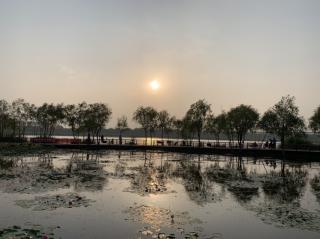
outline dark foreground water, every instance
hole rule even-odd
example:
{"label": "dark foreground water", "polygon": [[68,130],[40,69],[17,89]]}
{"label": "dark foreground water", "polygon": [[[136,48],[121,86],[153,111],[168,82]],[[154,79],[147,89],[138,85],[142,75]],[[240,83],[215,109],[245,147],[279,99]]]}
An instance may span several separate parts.
{"label": "dark foreground water", "polygon": [[127,152],[112,151],[95,153],[91,152],[68,152],[60,151],[55,153],[27,156],[0,156],[0,238],[261,238],[320,238],[320,163],[292,163],[273,160],[220,156],[192,155],[155,152]]}

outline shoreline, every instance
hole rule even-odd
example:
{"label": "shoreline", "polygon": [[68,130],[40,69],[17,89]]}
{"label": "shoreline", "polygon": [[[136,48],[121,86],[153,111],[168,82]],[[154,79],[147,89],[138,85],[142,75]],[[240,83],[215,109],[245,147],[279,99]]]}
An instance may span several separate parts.
{"label": "shoreline", "polygon": [[320,151],[302,150],[287,149],[283,150],[279,149],[262,149],[242,148],[244,149],[236,148],[200,147],[178,146],[168,146],[134,145],[101,145],[96,144],[92,145],[88,144],[40,144],[45,147],[48,146],[53,146],[58,149],[67,149],[90,150],[123,150],[146,151],[158,151],[178,153],[197,154],[209,154],[228,155],[244,157],[260,157],[281,159],[288,160],[311,161],[320,161]]}
{"label": "shoreline", "polygon": [[6,143],[2,142],[0,145],[0,155],[12,155],[27,154],[48,152],[61,149],[70,150],[112,150],[139,151],[156,151],[178,153],[209,155],[215,155],[213,154],[222,155],[243,157],[264,158],[268,158],[289,160],[305,162],[307,161],[316,162],[320,162],[320,151],[316,150],[288,149],[283,150],[279,149],[244,148],[233,148],[211,147],[202,147],[180,146],[135,145],[103,144],[63,144],[29,143]]}

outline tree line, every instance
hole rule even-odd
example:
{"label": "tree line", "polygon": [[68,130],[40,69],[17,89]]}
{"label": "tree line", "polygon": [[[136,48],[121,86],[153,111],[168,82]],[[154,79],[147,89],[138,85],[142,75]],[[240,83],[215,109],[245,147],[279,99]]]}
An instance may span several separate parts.
{"label": "tree line", "polygon": [[[182,119],[177,119],[173,116],[172,118],[166,111],[157,112],[153,107],[140,107],[135,111],[133,119],[141,125],[147,138],[147,132],[152,137],[154,131],[157,127],[163,132],[168,132],[172,130],[178,133],[179,137],[186,139],[192,139],[197,138],[199,146],[201,142],[201,137],[204,132],[211,134],[218,143],[221,135],[225,135],[231,142],[236,141],[241,147],[244,143],[247,133],[256,130],[262,130],[267,133],[275,135],[279,137],[282,146],[284,146],[286,141],[289,137],[303,137],[307,128],[303,117],[299,115],[299,110],[295,103],[295,98],[289,95],[284,97],[261,116],[256,109],[249,105],[242,104],[218,115],[214,115],[211,109],[211,105],[204,100],[199,100],[192,104]],[[320,105],[315,111],[313,116],[309,120],[309,126],[315,134],[320,132]]]}
{"label": "tree line", "polygon": [[[283,147],[287,139],[291,137],[302,137],[308,125],[299,113],[299,108],[296,106],[294,97],[289,95],[284,97],[261,116],[255,108],[250,105],[246,105],[242,104],[231,109],[227,112],[224,111],[217,115],[212,114],[211,105],[203,99],[193,103],[181,119],[172,116],[165,110],[158,111],[154,108],[150,106],[145,107],[141,106],[137,108],[133,114],[132,119],[140,125],[144,132],[145,138],[153,137],[156,131],[160,132],[162,139],[170,133],[175,132],[179,138],[188,139],[197,139],[200,145],[203,132],[211,135],[218,142],[223,134],[231,141],[236,141],[239,145],[243,145],[247,134],[256,130],[260,130],[278,136]],[[102,130],[110,120],[112,113],[111,107],[103,103],[95,103],[89,104],[85,102],[74,104],[65,105],[61,104],[52,104],[45,103],[38,107],[29,103],[22,99],[18,99],[10,103],[4,100],[0,100],[0,138],[25,138],[26,127],[32,127],[35,135],[45,138],[53,136],[55,128],[59,125],[71,128],[74,138],[86,135],[95,139],[99,142]],[[315,133],[320,133],[320,105],[309,120],[309,128]],[[116,127],[119,132],[119,140],[122,140],[122,135],[124,131],[128,129],[128,120],[126,116],[121,116],[117,121]]]}
{"label": "tree line", "polygon": [[55,130],[58,125],[70,127],[75,138],[86,134],[98,139],[102,130],[110,119],[112,112],[110,108],[106,104],[98,103],[89,104],[85,102],[77,104],[64,105],[62,104],[52,104],[45,103],[38,107],[33,104],[31,104],[22,99],[17,99],[11,103],[11,104],[4,100],[0,100],[0,138],[16,138],[21,139],[25,137],[26,128],[29,127],[33,129],[33,134],[43,138],[49,138],[53,136]]}

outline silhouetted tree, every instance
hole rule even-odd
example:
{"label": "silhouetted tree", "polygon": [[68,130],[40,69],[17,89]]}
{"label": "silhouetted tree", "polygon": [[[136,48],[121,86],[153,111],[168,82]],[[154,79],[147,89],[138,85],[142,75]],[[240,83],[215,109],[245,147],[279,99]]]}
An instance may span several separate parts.
{"label": "silhouetted tree", "polygon": [[210,114],[211,110],[211,106],[204,100],[198,100],[198,101],[191,105],[189,110],[187,112],[185,118],[186,121],[193,130],[194,128],[197,134],[198,141],[200,146],[201,137],[207,116]]}
{"label": "silhouetted tree", "polygon": [[212,134],[214,135],[215,139],[219,143],[221,133],[223,133],[227,126],[227,118],[225,113],[223,113],[214,118],[214,115],[210,114],[207,119],[206,122],[205,129],[207,133]]}
{"label": "silhouetted tree", "polygon": [[173,118],[172,121],[173,127],[173,131],[174,129],[177,133],[178,137],[179,140],[182,136],[183,126],[183,120],[179,119],[177,119]]}
{"label": "silhouetted tree", "polygon": [[164,134],[164,133],[168,131],[170,129],[172,122],[172,120],[168,112],[164,110],[158,113],[158,119],[157,117],[158,123],[158,127],[161,131],[161,137],[163,140]]}
{"label": "silhouetted tree", "polygon": [[241,105],[231,109],[228,113],[228,118],[231,124],[233,129],[237,136],[237,139],[239,146],[243,145],[245,138],[245,137],[249,130],[252,130],[256,125],[259,119],[259,114],[253,107],[246,105],[241,104]]}
{"label": "silhouetted tree", "polygon": [[61,123],[64,119],[64,108],[62,104],[56,104],[58,105],[44,103],[43,105],[37,108],[36,116],[36,120],[40,128],[40,133],[39,131],[40,136],[45,138],[47,137],[51,137],[57,125]]}
{"label": "silhouetted tree", "polygon": [[157,120],[156,122],[157,116],[157,111],[153,108],[149,106],[147,107],[143,107],[141,106],[137,108],[133,115],[133,120],[134,120],[139,124],[140,124],[144,131],[146,141],[147,140],[147,136],[148,130],[150,133],[151,138],[153,133],[157,125]]}
{"label": "silhouetted tree", "polygon": [[84,109],[85,103],[82,110],[83,124],[82,128],[83,127],[90,136],[90,134],[94,137],[96,137],[98,144],[100,141],[100,137],[102,129],[104,128],[109,121],[111,117],[112,111],[106,104],[100,103],[92,103],[94,104],[90,104],[85,108]]}
{"label": "silhouetted tree", "polygon": [[37,122],[37,117],[36,119],[37,113],[37,108],[34,104],[30,104],[29,107],[28,111],[29,117],[28,126],[32,128],[33,132],[32,133],[33,135],[37,135],[37,131],[39,126]]}
{"label": "silhouetted tree", "polygon": [[78,105],[70,104],[71,105],[66,105],[64,109],[65,120],[68,126],[71,128],[73,135],[74,138],[79,137],[80,135],[81,128],[83,125],[84,120],[82,116],[84,116],[83,115],[81,111],[81,106],[83,106],[84,102]]}
{"label": "silhouetted tree", "polygon": [[25,102],[24,100],[20,98],[12,102],[11,107],[11,115],[13,126],[13,134],[14,138],[16,135],[19,139],[20,138],[24,137],[25,129],[26,129],[29,118],[29,103]]}
{"label": "silhouetted tree", "polygon": [[225,130],[226,132],[227,126],[227,116],[225,112],[223,112],[216,117],[215,118],[216,135],[218,143],[219,143],[221,132],[222,134]]}
{"label": "silhouetted tree", "polygon": [[158,116],[158,112],[154,109],[150,109],[148,112],[150,122],[149,120],[149,130],[151,141],[151,145],[152,143],[152,141],[154,133],[158,126],[158,120],[157,122]]}
{"label": "silhouetted tree", "polygon": [[320,106],[318,106],[318,107],[314,112],[314,113],[310,119],[309,120],[309,126],[312,130],[315,133],[319,133],[320,131]]}
{"label": "silhouetted tree", "polygon": [[121,117],[117,119],[117,126],[116,126],[119,131],[119,144],[122,144],[122,135],[123,131],[127,130],[128,128],[127,117],[125,116],[121,116]]}
{"label": "silhouetted tree", "polygon": [[204,130],[207,133],[214,136],[214,139],[216,139],[220,136],[217,136],[217,130],[215,120],[215,118],[213,114],[209,114],[207,118],[205,123]]}
{"label": "silhouetted tree", "polygon": [[295,136],[303,134],[305,129],[304,119],[299,115],[299,110],[295,103],[295,98],[288,95],[284,97],[269,110],[265,112],[259,123],[259,127],[264,130],[268,133],[274,134],[280,137],[281,141],[281,147],[284,148],[286,138],[291,136]]}
{"label": "silhouetted tree", "polygon": [[8,102],[4,100],[0,100],[0,137],[2,138],[6,136],[7,134],[8,129],[9,125],[10,116],[9,115],[9,106]]}
{"label": "silhouetted tree", "polygon": [[195,122],[191,120],[191,116],[187,114],[186,114],[182,120],[182,133],[181,135],[183,139],[187,139],[192,140],[196,131]]}

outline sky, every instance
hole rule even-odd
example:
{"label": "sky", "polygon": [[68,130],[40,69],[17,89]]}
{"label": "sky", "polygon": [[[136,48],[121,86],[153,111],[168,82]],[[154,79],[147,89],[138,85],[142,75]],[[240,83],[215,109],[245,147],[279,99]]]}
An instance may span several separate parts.
{"label": "sky", "polygon": [[[159,110],[166,109],[173,115],[182,117],[190,105],[198,99],[205,99],[210,103],[215,114],[241,104],[253,105],[261,114],[287,94],[295,96],[302,115],[308,119],[320,102],[320,0],[201,0],[197,1],[181,0],[53,0],[0,0],[0,98],[11,101],[17,98],[23,98],[39,106],[42,102],[65,103],[78,103],[82,101],[107,103],[112,109],[113,115],[109,126],[113,127],[119,115],[127,115],[130,120],[136,107],[151,105]],[[149,88],[149,83],[156,79],[161,86],[156,92]]]}

